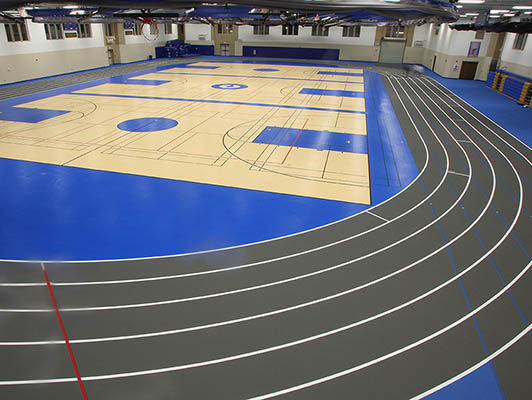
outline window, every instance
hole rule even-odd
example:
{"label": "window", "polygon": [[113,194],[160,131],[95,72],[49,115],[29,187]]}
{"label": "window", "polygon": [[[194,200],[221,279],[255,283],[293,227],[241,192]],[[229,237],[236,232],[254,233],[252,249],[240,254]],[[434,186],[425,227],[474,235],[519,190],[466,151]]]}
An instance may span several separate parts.
{"label": "window", "polygon": [[476,30],[475,38],[476,40],[480,40],[484,39],[485,31],[483,30],[478,30],[477,32]]}
{"label": "window", "polygon": [[329,28],[325,26],[321,25],[313,25],[312,28],[312,36],[328,36]]}
{"label": "window", "polygon": [[435,35],[439,35],[440,29],[440,27],[436,27],[434,31],[434,33]]}
{"label": "window", "polygon": [[297,36],[298,34],[298,30],[299,26],[297,25],[283,25],[282,28],[282,35],[293,35]]}
{"label": "window", "polygon": [[142,35],[142,25],[139,23],[134,23],[132,27],[133,33],[133,35],[140,36],[138,35]]}
{"label": "window", "polygon": [[91,30],[91,25],[89,24],[78,24],[77,27],[77,34],[78,38],[90,38],[92,37]]}
{"label": "window", "polygon": [[44,24],[45,32],[47,41],[48,40],[54,40],[63,39],[63,29],[62,24]]}
{"label": "window", "polygon": [[233,32],[233,25],[231,24],[218,24],[218,33],[221,34],[232,34]]}
{"label": "window", "polygon": [[360,37],[361,27],[360,25],[355,25],[357,26],[344,26],[343,29],[343,37]]}
{"label": "window", "polygon": [[27,41],[29,40],[27,32],[26,24],[25,22],[21,24],[5,24],[5,29],[8,42]]}
{"label": "window", "polygon": [[268,35],[269,33],[269,26],[267,25],[255,25],[253,28],[253,34],[256,35]]}
{"label": "window", "polygon": [[516,34],[513,45],[513,49],[522,50],[524,49],[526,42],[526,41],[528,34],[526,33],[519,33],[521,34]]}
{"label": "window", "polygon": [[385,37],[394,38],[403,38],[404,36],[404,28],[400,26],[390,26],[390,25],[386,27],[386,30]]}
{"label": "window", "polygon": [[165,26],[165,34],[170,34],[174,33],[172,31],[172,25],[171,23],[167,23],[163,26]]}
{"label": "window", "polygon": [[105,29],[105,36],[114,36],[113,29],[113,28],[111,24],[106,24],[104,25]]}
{"label": "window", "polygon": [[150,35],[157,35],[158,33],[158,26],[154,23],[150,23],[149,25]]}

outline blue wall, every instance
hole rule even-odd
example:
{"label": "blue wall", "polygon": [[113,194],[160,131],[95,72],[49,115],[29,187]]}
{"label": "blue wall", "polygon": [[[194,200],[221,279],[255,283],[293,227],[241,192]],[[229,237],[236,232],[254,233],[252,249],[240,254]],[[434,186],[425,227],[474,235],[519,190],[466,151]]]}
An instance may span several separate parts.
{"label": "blue wall", "polygon": [[243,56],[247,57],[251,57],[255,56],[260,57],[290,58],[303,59],[312,59],[335,60],[339,60],[339,50],[337,49],[302,48],[296,47],[280,47],[258,46],[243,46]]}

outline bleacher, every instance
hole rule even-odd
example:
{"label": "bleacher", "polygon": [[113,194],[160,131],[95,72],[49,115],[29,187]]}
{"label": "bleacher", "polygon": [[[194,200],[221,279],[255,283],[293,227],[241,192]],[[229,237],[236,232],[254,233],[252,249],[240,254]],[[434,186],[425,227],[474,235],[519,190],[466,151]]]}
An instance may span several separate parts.
{"label": "bleacher", "polygon": [[183,40],[174,40],[166,42],[165,47],[156,47],[156,58],[164,58],[187,57],[196,56],[200,54],[195,47],[189,44],[185,44]]}
{"label": "bleacher", "polygon": [[489,71],[488,78],[486,84],[490,88],[516,101],[521,104],[532,107],[532,80],[521,76],[498,70],[499,71]]}

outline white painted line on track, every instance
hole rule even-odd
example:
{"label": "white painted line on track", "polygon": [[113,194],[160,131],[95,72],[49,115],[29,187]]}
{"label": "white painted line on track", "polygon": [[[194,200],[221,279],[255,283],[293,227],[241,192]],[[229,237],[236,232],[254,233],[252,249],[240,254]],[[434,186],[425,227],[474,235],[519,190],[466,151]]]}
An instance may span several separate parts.
{"label": "white painted line on track", "polygon": [[453,171],[449,171],[450,175],[451,174],[462,176],[465,177],[469,177],[469,175],[467,174],[465,174]]}
{"label": "white painted line on track", "polygon": [[[423,344],[447,332],[475,315],[508,291],[521,277],[525,275],[532,265],[532,260],[516,277],[492,297],[482,304],[451,324],[437,331],[432,334],[399,349],[367,362],[337,373],[279,391],[253,398],[254,400],[270,398],[296,391],[344,376],[371,366],[396,356]],[[89,376],[82,376],[83,382],[125,378],[172,372],[188,369],[218,364],[255,356],[309,342],[323,338],[352,328],[359,325],[359,323],[350,325],[304,339],[268,348],[212,360],[162,368],[113,374]],[[18,380],[0,381],[0,386],[64,383],[72,382],[76,382],[77,378],[73,377],[65,378],[34,379]],[[453,280],[458,279],[458,275],[453,278]]]}
{"label": "white painted line on track", "polygon": [[489,356],[484,359],[463,372],[433,388],[414,397],[410,400],[418,400],[423,398],[443,388],[448,386],[480,368],[497,357],[516,343],[532,330],[532,324],[530,324],[510,341]]}
{"label": "white painted line on track", "polygon": [[367,211],[366,212],[366,213],[375,217],[381,220],[386,222],[390,222],[389,220],[382,217],[374,213]]}
{"label": "white painted line on track", "polygon": [[[433,79],[430,79],[429,82],[434,86],[435,86],[434,82],[446,90],[439,89],[445,96],[452,100],[455,104],[466,112],[485,127],[517,153],[530,165],[532,165],[532,161],[529,159],[512,145],[510,144],[503,138],[492,129],[489,127],[477,117],[451,97],[447,92],[450,90],[440,83]],[[529,150],[532,150],[532,148],[497,123],[486,116],[455,93],[451,91],[452,94],[461,100],[502,130],[505,132],[524,146]]]}

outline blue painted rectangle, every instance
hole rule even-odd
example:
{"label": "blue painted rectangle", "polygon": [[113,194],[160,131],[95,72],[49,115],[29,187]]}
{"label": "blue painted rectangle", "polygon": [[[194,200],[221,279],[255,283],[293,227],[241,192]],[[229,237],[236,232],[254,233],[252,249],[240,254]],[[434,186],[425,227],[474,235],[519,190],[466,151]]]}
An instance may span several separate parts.
{"label": "blue painted rectangle", "polygon": [[298,94],[305,94],[325,96],[345,97],[360,98],[364,98],[364,92],[357,91],[339,90],[316,89],[314,88],[303,88]]}
{"label": "blue painted rectangle", "polygon": [[332,60],[339,60],[339,49],[302,48],[296,47],[284,47],[262,46],[243,46],[243,57],[272,57],[276,58],[309,59]]}
{"label": "blue painted rectangle", "polygon": [[367,154],[367,139],[365,135],[349,134],[347,133],[289,128],[267,126],[253,142],[256,143],[270,144],[284,146],[291,146],[315,149],[320,150],[327,150],[356,153],[363,154]]}
{"label": "blue painted rectangle", "polygon": [[119,84],[142,85],[149,86],[158,86],[167,83],[171,82],[172,81],[162,80],[154,80],[132,79],[127,79],[122,76],[116,76],[110,78],[110,82],[112,83]]}
{"label": "blue painted rectangle", "polygon": [[173,68],[184,68],[203,69],[207,69],[212,70],[220,68],[219,66],[210,66],[200,65],[196,65],[192,63],[186,63],[188,64],[184,64],[174,65]]}
{"label": "blue painted rectangle", "polygon": [[38,123],[70,112],[71,111],[49,110],[45,109],[14,107],[7,107],[0,110],[0,120],[5,121],[19,122],[30,123]]}
{"label": "blue painted rectangle", "polygon": [[331,71],[333,72],[325,71],[319,71],[318,74],[321,75],[326,75],[345,76],[351,76],[356,77],[363,76],[363,74],[361,73],[355,73],[343,72],[339,72]]}

